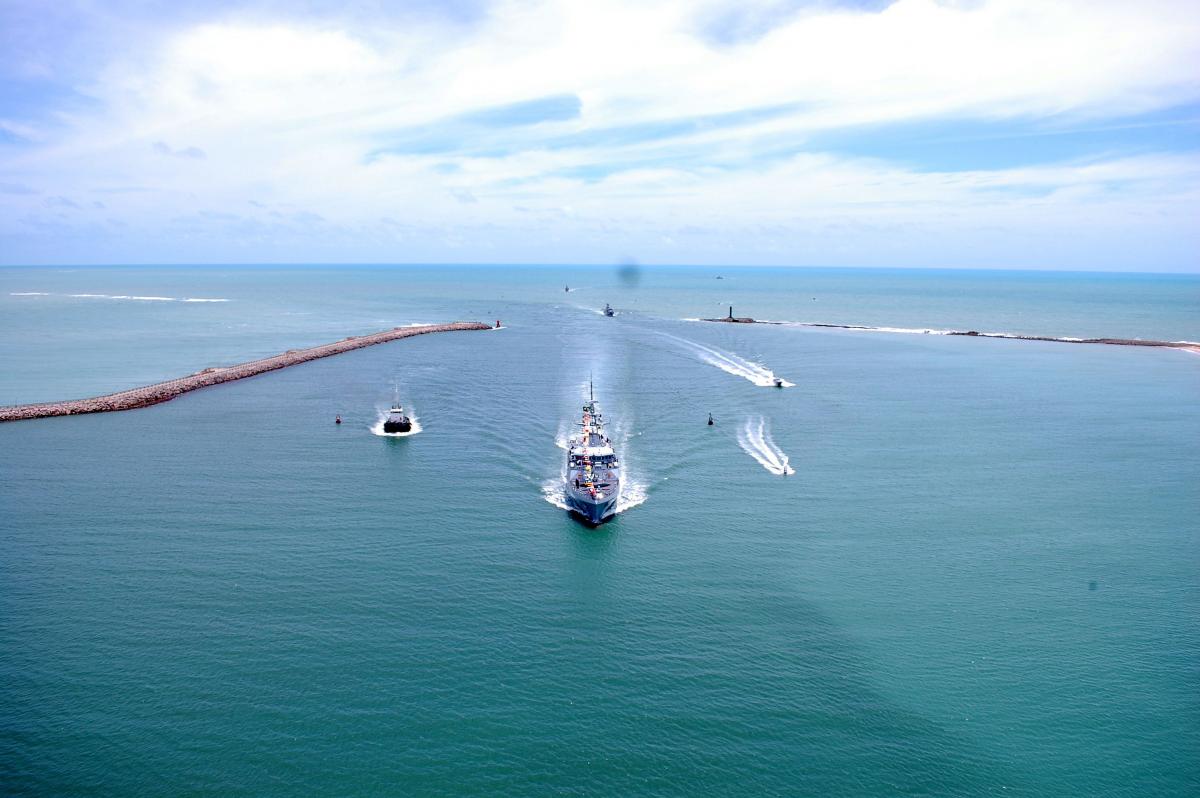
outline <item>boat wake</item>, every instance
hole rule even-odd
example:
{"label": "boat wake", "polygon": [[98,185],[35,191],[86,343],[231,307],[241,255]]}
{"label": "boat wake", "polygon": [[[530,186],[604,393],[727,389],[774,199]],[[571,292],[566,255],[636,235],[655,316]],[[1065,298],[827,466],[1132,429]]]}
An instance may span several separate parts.
{"label": "boat wake", "polygon": [[[621,491],[618,497],[615,515],[638,506],[645,502],[648,497],[647,486],[626,476],[622,476]],[[546,480],[541,487],[544,500],[558,508],[567,511],[571,509],[566,500],[565,485],[565,469],[558,477]]]}
{"label": "boat wake", "polygon": [[605,315],[602,309],[583,305],[575,303],[569,303],[569,306],[577,310],[586,312],[601,316]]}
{"label": "boat wake", "polygon": [[789,466],[789,458],[774,442],[762,416],[747,420],[738,433],[738,442],[742,449],[772,474],[784,476],[794,474],[795,470]]}
{"label": "boat wake", "polygon": [[[570,428],[564,421],[559,427],[555,437],[555,446],[566,452],[569,448],[569,442]],[[565,469],[563,473],[565,474]]]}
{"label": "boat wake", "polygon": [[565,479],[565,475],[555,479],[549,479],[542,483],[542,492],[544,500],[558,508],[567,511],[571,509],[567,503],[564,483]]}
{"label": "boat wake", "polygon": [[[660,333],[687,350],[702,361],[735,376],[745,379],[760,387],[774,387],[776,378],[775,373],[761,364],[746,359],[736,354],[666,333]],[[782,379],[782,387],[794,387],[795,383]]]}
{"label": "boat wake", "polygon": [[415,413],[410,411],[411,429],[407,432],[399,432],[393,433],[385,432],[383,427],[388,414],[386,411],[378,411],[379,415],[375,423],[369,428],[372,434],[382,437],[397,438],[409,437],[417,434],[421,432],[422,428]]}

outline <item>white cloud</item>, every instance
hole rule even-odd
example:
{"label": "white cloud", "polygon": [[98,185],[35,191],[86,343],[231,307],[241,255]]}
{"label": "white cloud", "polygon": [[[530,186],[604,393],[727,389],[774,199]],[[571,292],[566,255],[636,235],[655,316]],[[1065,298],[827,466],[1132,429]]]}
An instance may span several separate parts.
{"label": "white cloud", "polygon": [[[911,230],[958,229],[966,252],[968,232],[988,223],[1033,230],[1105,220],[1110,238],[1129,230],[1138,208],[1154,208],[1153,232],[1184,240],[1170,221],[1196,209],[1197,161],[1182,155],[1087,157],[1052,166],[948,172],[825,153],[805,145],[812,136],[857,125],[953,118],[1108,118],[1178,106],[1200,100],[1200,9],[1186,4],[1009,0],[964,4],[901,0],[878,13],[853,12],[823,4],[790,15],[767,13],[756,18],[754,34],[720,45],[699,32],[729,4],[594,2],[501,2],[472,27],[379,26],[297,19],[260,23],[226,17],[183,29],[98,71],[82,90],[99,101],[1,165],[0,177],[61,197],[127,184],[151,190],[114,196],[106,212],[151,241],[181,217],[222,224],[199,211],[258,201],[320,216],[352,241],[385,216],[427,232],[433,260],[437,243],[471,240],[453,231],[487,225],[494,247],[521,246],[537,231],[529,217],[571,206],[572,216],[555,215],[558,238],[576,242],[572,260],[608,257],[592,248],[595,238],[618,230],[629,242],[610,251],[682,252],[689,235],[673,233],[674,251],[659,244],[665,229],[707,227],[735,238],[751,261],[793,258],[778,241],[820,234],[824,224],[901,225]],[[371,159],[403,130],[424,126],[436,142],[438,125],[463,113],[552,95],[576,95],[582,100],[580,117],[501,131],[468,130],[465,151],[397,153]],[[551,146],[557,138],[606,129],[765,108],[786,109],[737,124],[697,125],[673,137],[569,147]],[[32,235],[18,220],[33,213],[28,197],[5,194],[0,235]],[[281,228],[302,237],[305,225],[252,209],[278,240]],[[893,251],[894,231],[855,242],[854,253]],[[155,142],[184,142],[194,158],[155,158]],[[933,245],[912,243],[912,259],[941,257]],[[258,245],[261,259],[273,259],[269,235]],[[5,120],[3,129],[32,131],[20,121]],[[826,262],[818,247],[802,260]],[[837,233],[827,231],[830,252],[838,250]],[[755,235],[768,224],[776,237]]]}

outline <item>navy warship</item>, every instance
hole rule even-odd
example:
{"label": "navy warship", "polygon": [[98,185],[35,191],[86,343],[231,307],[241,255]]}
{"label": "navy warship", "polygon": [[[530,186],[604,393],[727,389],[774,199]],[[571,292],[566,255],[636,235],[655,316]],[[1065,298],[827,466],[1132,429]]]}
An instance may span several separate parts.
{"label": "navy warship", "polygon": [[571,437],[568,447],[565,495],[570,509],[592,524],[599,524],[615,513],[620,490],[620,465],[610,440],[605,436],[603,419],[589,385],[589,401],[583,407],[580,433]]}

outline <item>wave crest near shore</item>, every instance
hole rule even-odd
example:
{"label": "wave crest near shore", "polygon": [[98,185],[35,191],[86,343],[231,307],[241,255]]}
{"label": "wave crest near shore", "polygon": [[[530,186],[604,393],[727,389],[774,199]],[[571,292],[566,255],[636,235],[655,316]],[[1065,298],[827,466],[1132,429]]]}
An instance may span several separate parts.
{"label": "wave crest near shore", "polygon": [[[1137,338],[1054,336],[1023,333],[929,328],[916,328],[776,320],[757,320],[757,324],[766,324],[790,327],[835,329],[848,331],[905,334],[920,334],[1032,341],[1173,348],[1195,352],[1200,346],[1200,342],[1181,340],[1167,341]],[[681,321],[709,321],[704,319],[685,318]]]}
{"label": "wave crest near shore", "polygon": [[174,297],[145,295],[114,295],[90,293],[56,294],[48,292],[10,292],[9,296],[64,296],[70,298],[102,299],[119,300],[169,302],[200,303],[223,303],[232,301],[227,298]]}

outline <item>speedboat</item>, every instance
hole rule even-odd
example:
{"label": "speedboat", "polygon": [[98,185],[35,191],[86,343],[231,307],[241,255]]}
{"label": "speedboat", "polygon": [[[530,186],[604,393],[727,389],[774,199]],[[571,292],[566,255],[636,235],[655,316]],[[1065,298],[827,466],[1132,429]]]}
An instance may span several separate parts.
{"label": "speedboat", "polygon": [[608,317],[613,317],[615,314],[615,310],[607,302],[603,311],[604,315]]}

